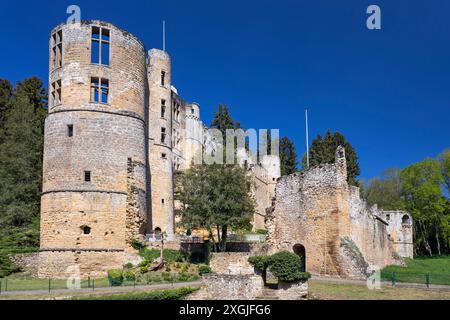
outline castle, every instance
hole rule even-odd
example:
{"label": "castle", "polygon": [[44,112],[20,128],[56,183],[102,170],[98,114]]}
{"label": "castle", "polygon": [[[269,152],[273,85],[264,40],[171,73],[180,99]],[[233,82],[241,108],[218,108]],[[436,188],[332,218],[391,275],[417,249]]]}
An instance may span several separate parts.
{"label": "castle", "polygon": [[[201,120],[199,104],[186,102],[172,84],[171,60],[167,52],[155,48],[147,52],[143,43],[133,35],[111,24],[100,21],[86,21],[79,24],[61,24],[53,30],[50,37],[49,98],[48,116],[45,123],[39,266],[39,277],[67,277],[72,266],[77,266],[81,276],[104,276],[107,270],[121,267],[125,262],[136,261],[136,254],[131,244],[133,240],[146,240],[164,233],[169,241],[177,241],[177,231],[175,226],[174,173],[187,169],[202,152],[214,153],[218,146]],[[254,230],[268,228],[268,244],[271,251],[285,249],[306,253],[306,269],[314,273],[335,274],[346,276],[359,273],[369,265],[383,265],[397,261],[396,256],[412,256],[411,216],[406,213],[387,213],[374,208],[368,208],[359,197],[359,190],[347,185],[346,179],[344,150],[338,150],[336,164],[315,168],[303,173],[280,178],[280,165],[278,157],[268,156],[261,159],[261,165],[251,164],[248,171],[253,181],[252,192],[258,205],[253,221]]]}
{"label": "castle", "polygon": [[[62,24],[53,29],[50,36],[49,99],[48,115],[45,124],[43,175],[43,188],[41,202],[41,239],[39,276],[44,277],[65,277],[69,266],[79,266],[82,275],[104,275],[106,270],[119,267],[133,258],[132,240],[165,234],[168,241],[175,241],[177,233],[175,226],[173,186],[174,173],[187,169],[202,152],[215,153],[217,144],[201,121],[199,104],[185,102],[172,84],[171,60],[167,52],[155,48],[147,52],[143,43],[133,35],[111,24],[100,21],[86,21],[79,24]],[[265,209],[270,205],[280,173],[279,159],[269,156],[262,160],[263,165],[253,165],[248,168],[254,182],[253,191],[258,204],[253,224],[255,229],[264,228]]]}

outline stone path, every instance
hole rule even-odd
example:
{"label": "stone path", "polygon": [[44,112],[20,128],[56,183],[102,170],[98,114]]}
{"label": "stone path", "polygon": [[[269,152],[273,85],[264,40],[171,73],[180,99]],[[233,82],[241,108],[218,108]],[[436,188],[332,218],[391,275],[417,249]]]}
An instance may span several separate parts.
{"label": "stone path", "polygon": [[151,290],[164,290],[183,287],[197,287],[201,285],[201,281],[196,281],[192,282],[181,282],[170,284],[164,284],[150,285],[140,286],[132,287],[134,286],[120,287],[99,287],[94,289],[90,288],[74,289],[59,289],[51,290],[51,293],[47,290],[39,290],[17,291],[13,291],[1,292],[0,296],[14,296],[37,295],[47,295],[66,294],[69,296],[72,294],[95,294],[99,293],[104,294],[114,294],[118,293],[139,292]]}

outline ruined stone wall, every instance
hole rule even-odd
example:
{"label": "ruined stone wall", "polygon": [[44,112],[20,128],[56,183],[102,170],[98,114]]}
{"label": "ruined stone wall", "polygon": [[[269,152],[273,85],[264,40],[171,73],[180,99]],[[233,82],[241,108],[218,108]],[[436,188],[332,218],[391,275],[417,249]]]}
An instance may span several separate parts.
{"label": "ruined stone wall", "polygon": [[383,211],[384,218],[389,224],[387,228],[388,235],[392,241],[395,251],[402,257],[413,258],[413,228],[412,217],[408,212],[404,211]]}
{"label": "ruined stone wall", "polygon": [[359,188],[349,187],[346,180],[347,176],[346,170],[345,153],[342,147],[337,149],[335,163],[320,166],[301,173],[283,177],[279,180],[276,190],[276,199],[266,219],[266,224],[268,231],[268,242],[272,252],[283,250],[295,251],[294,245],[302,245],[306,252],[306,270],[314,274],[335,275],[345,277],[362,277],[367,275],[374,266],[382,267],[386,265],[399,262],[395,249],[388,236],[388,224],[383,218],[382,212],[375,207],[370,209],[365,202],[359,198]]}
{"label": "ruined stone wall", "polygon": [[[61,25],[52,31],[50,46],[53,46],[53,33],[62,33],[62,66],[54,67],[52,49],[50,56],[50,106],[45,125],[44,159],[43,164],[43,192],[41,202],[41,250],[42,256],[39,272],[40,276],[60,276],[65,266],[75,262],[85,269],[109,266],[121,267],[125,249],[130,249],[126,240],[126,226],[129,189],[128,159],[145,164],[145,105],[146,59],[144,45],[132,35],[110,24],[98,21],[90,21],[79,24]],[[93,26],[109,29],[110,47],[109,66],[91,64],[91,36]],[[145,190],[146,176],[144,170],[134,172],[134,178],[141,195],[133,199],[138,217],[146,214]],[[91,86],[93,77],[109,80],[108,99],[107,103],[94,102],[91,98]],[[52,93],[53,83],[61,81],[61,100],[58,104]],[[85,181],[86,172],[90,172],[91,181]],[[69,124],[73,129],[73,135],[69,136]]]}

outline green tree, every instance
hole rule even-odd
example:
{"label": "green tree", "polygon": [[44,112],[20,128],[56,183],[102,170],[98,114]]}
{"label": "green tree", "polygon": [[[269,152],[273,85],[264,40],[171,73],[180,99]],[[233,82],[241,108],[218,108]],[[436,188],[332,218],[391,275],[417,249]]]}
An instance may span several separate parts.
{"label": "green tree", "polygon": [[430,256],[435,252],[440,255],[442,252],[441,240],[444,234],[443,223],[448,206],[448,201],[443,197],[442,187],[443,179],[439,162],[434,159],[428,158],[421,162],[412,165],[402,170],[400,174],[400,178],[402,185],[403,194],[406,202],[406,208],[412,215],[415,221],[415,233],[416,253],[427,252]]}
{"label": "green tree", "polygon": [[0,227],[1,233],[0,237],[1,247],[18,247],[35,246],[38,242],[40,195],[42,180],[43,130],[43,119],[46,112],[44,108],[45,104],[45,91],[39,79],[31,78],[23,81],[18,84],[3,123],[2,140],[0,147]]}
{"label": "green tree", "polygon": [[447,190],[448,195],[450,196],[450,149],[447,149],[439,155],[439,159],[441,168],[442,175],[444,180],[445,187]]}
{"label": "green tree", "polygon": [[175,180],[175,199],[181,203],[181,207],[177,214],[180,218],[181,225],[189,228],[209,230],[208,231],[212,240],[215,233],[218,241],[215,244],[216,251],[226,251],[227,236],[230,228],[237,229],[250,227],[250,222],[255,210],[255,204],[254,200],[250,194],[251,181],[247,174],[245,169],[237,165],[215,165],[197,165],[178,175]]}
{"label": "green tree", "polygon": [[297,171],[297,156],[294,144],[288,137],[283,137],[280,142],[280,154],[281,174],[282,176],[291,174]]}
{"label": "green tree", "polygon": [[361,193],[363,198],[371,205],[377,204],[379,208],[386,210],[401,210],[406,208],[405,202],[402,196],[402,187],[400,179],[400,169],[392,168],[384,171],[380,177],[373,178],[366,183],[361,183]]}
{"label": "green tree", "polygon": [[[347,166],[348,183],[351,185],[358,186],[357,178],[360,174],[360,170],[357,153],[353,147],[345,138],[341,133],[328,131],[323,139],[320,133],[312,142],[310,150],[310,167],[314,167],[323,164],[330,164],[335,162],[335,153],[338,146],[343,146],[345,150]],[[307,169],[307,164],[306,153],[302,159],[302,165],[303,169]]]}
{"label": "green tree", "polygon": [[234,121],[232,118],[228,108],[226,105],[219,105],[219,108],[217,112],[214,112],[214,117],[211,123],[211,127],[217,129],[221,131],[225,142],[226,130],[231,129],[236,129],[241,128],[240,123]]}
{"label": "green tree", "polygon": [[[11,84],[8,80],[2,79],[0,79],[0,129],[4,127],[3,126],[4,121],[7,111],[9,108],[11,100],[13,93],[13,88]],[[1,144],[1,139],[0,142]]]}

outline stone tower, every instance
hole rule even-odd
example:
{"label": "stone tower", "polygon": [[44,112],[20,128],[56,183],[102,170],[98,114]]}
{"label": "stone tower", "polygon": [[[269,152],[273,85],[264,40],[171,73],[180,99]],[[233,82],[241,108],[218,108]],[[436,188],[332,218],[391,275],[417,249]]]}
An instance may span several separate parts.
{"label": "stone tower", "polygon": [[180,116],[180,110],[177,110],[178,106],[174,108],[172,104],[171,73],[171,61],[169,56],[166,52],[156,49],[149,50],[148,67],[148,80],[149,98],[148,121],[150,123],[148,136],[149,142],[149,156],[151,197],[150,202],[151,206],[150,221],[148,229],[149,233],[157,233],[165,232],[168,240],[172,239],[174,235],[174,212],[173,189],[173,164],[172,141],[172,126],[173,121],[178,121]]}
{"label": "stone tower", "polygon": [[41,260],[39,272],[40,277],[67,276],[68,267],[75,265],[80,268],[81,275],[103,275],[106,270],[122,266],[132,240],[142,238],[145,231],[147,214],[146,205],[146,91],[146,52],[144,46],[136,37],[110,24],[99,21],[87,21],[80,24],[60,25],[51,32],[50,42],[49,113],[45,123],[45,135],[43,173],[43,190],[41,202]]}
{"label": "stone tower", "polygon": [[186,149],[185,153],[186,161],[186,167],[190,167],[192,163],[197,164],[201,163],[203,147],[203,132],[204,128],[203,124],[200,119],[200,107],[198,103],[193,103],[186,107]]}

